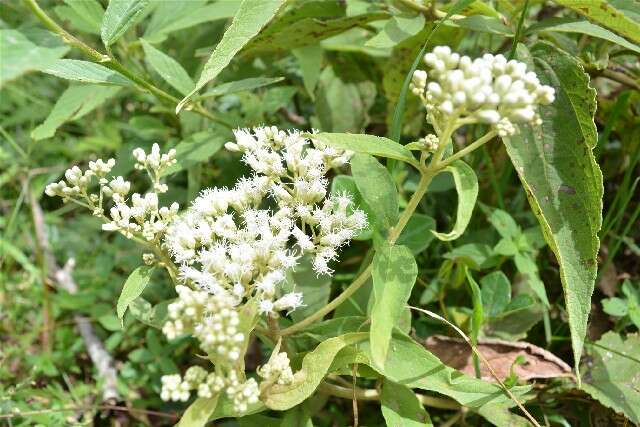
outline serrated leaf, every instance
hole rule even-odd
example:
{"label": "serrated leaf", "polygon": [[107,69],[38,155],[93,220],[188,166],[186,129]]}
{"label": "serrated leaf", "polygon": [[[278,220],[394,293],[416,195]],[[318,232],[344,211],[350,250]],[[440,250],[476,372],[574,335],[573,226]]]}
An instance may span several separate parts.
{"label": "serrated leaf", "polygon": [[613,409],[617,412],[622,413],[631,421],[636,424],[640,424],[640,356],[638,352],[640,345],[640,337],[637,333],[627,335],[626,339],[613,332],[608,332],[588,349],[589,357],[583,367],[583,389],[595,399],[604,405]]}
{"label": "serrated leaf", "polygon": [[71,59],[59,59],[42,71],[46,73],[64,79],[86,83],[105,84],[123,86],[131,86],[132,82],[119,73],[96,63],[86,61]]}
{"label": "serrated leaf", "polygon": [[188,99],[219,74],[231,61],[236,54],[272,19],[284,2],[284,0],[243,0],[230,26],[225,32],[221,41],[217,44],[215,49],[206,63],[195,87],[177,106],[176,111],[180,111]]}
{"label": "serrated leaf", "polygon": [[459,238],[464,232],[470,221],[476,203],[478,192],[478,184],[477,177],[473,169],[461,160],[457,160],[444,169],[451,173],[454,179],[455,187],[458,194],[458,205],[456,215],[456,222],[451,232],[443,233],[431,231],[437,238],[443,241],[450,241]]}
{"label": "serrated leaf", "polygon": [[542,31],[546,31],[563,32],[584,34],[612,42],[640,54],[640,46],[629,42],[625,39],[610,31],[597,25],[584,20],[579,20],[568,18],[552,18],[536,23],[527,29],[527,33],[532,33]]}
{"label": "serrated leaf", "polygon": [[398,222],[399,209],[398,194],[394,183],[387,169],[373,157],[367,154],[357,153],[351,158],[351,168],[353,177],[359,192],[373,214],[374,218],[368,219],[380,230],[388,230]]}
{"label": "serrated leaf", "polygon": [[286,385],[281,385],[275,384],[270,388],[263,398],[264,404],[271,409],[278,410],[285,410],[297,405],[309,397],[316,389],[326,374],[336,355],[340,350],[347,346],[367,339],[368,333],[351,333],[323,341],[315,349],[304,356],[301,369],[294,374],[294,380],[292,384]]}
{"label": "serrated leaf", "polygon": [[58,99],[45,121],[31,132],[32,139],[39,140],[52,137],[55,133],[58,127],[66,122],[79,119],[87,114],[115,95],[122,88],[118,87],[96,85],[78,85],[67,88]]}
{"label": "serrated leaf", "polygon": [[118,318],[122,321],[125,313],[128,307],[134,300],[140,296],[148,284],[154,268],[146,266],[140,266],[130,274],[125,283],[118,299],[116,310]]}
{"label": "serrated leaf", "polygon": [[342,149],[354,151],[360,153],[370,154],[376,156],[390,158],[403,161],[418,166],[420,165],[413,156],[410,150],[399,144],[387,138],[372,135],[362,134],[336,133],[318,133],[309,135],[312,139],[316,139],[332,147]]}
{"label": "serrated leaf", "polygon": [[396,427],[404,426],[411,427],[433,427],[431,420],[423,405],[417,398],[414,392],[409,388],[401,384],[395,383],[386,379],[383,383],[380,399],[382,413],[387,426]]}
{"label": "serrated leaf", "polygon": [[2,29],[0,32],[0,88],[7,82],[14,79],[27,72],[45,69],[54,63],[68,52],[69,47],[62,45],[58,47],[48,47],[38,46],[17,30]]}
{"label": "serrated leaf", "polygon": [[402,314],[416,280],[418,270],[416,262],[410,250],[403,246],[384,246],[376,252],[372,263],[373,267],[372,274],[374,302],[371,311],[371,320],[370,339],[373,362],[377,367],[384,367],[389,349],[393,328],[398,322]]}
{"label": "serrated leaf", "polygon": [[353,28],[363,26],[374,21],[387,19],[391,16],[387,13],[376,12],[352,16],[344,16],[346,7],[338,2],[315,1],[303,2],[299,7],[294,7],[286,11],[273,22],[259,35],[246,46],[245,53],[251,55],[268,53],[273,54],[287,52],[293,49],[311,45],[316,45],[322,40],[335,36]]}
{"label": "serrated leaf", "polygon": [[144,49],[146,59],[154,70],[168,83],[182,94],[188,93],[194,86],[194,82],[182,66],[174,59],[154,47],[144,39],[139,39]]}
{"label": "serrated leaf", "polygon": [[616,9],[608,0],[555,0],[556,3],[569,8],[578,13],[600,24],[637,43],[640,43],[640,24],[627,17],[623,11]]}
{"label": "serrated leaf", "polygon": [[236,81],[222,83],[216,86],[210,91],[193,98],[196,99],[205,99],[205,98],[221,96],[244,91],[248,91],[273,84],[277,83],[285,79],[282,77],[276,77],[272,78],[264,77],[257,77],[253,78],[249,78]]}
{"label": "serrated leaf", "polygon": [[[603,192],[602,175],[593,155],[592,151],[598,139],[593,118],[595,110],[595,92],[589,85],[589,79],[576,59],[546,43],[538,43],[532,50],[536,63],[536,71],[542,83],[554,85],[557,98],[553,104],[541,107],[540,112],[543,122],[541,127],[521,127],[519,135],[504,139],[507,151],[525,189],[531,206],[542,227],[545,238],[560,264],[560,276],[564,290],[575,362],[579,363],[585,335],[597,268],[596,257],[599,247],[598,233],[602,220],[602,196]],[[519,46],[518,56],[526,61],[526,52]]]}
{"label": "serrated leaf", "polygon": [[108,47],[114,43],[133,25],[142,17],[145,10],[149,3],[149,0],[110,0],[102,20],[101,31],[101,38],[104,45]]}

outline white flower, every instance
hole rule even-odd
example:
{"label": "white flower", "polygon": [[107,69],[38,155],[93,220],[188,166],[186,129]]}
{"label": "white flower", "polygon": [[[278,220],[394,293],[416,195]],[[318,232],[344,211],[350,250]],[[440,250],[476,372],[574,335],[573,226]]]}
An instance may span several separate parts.
{"label": "white flower", "polygon": [[[424,56],[424,61],[430,71],[416,70],[411,83],[412,92],[420,97],[429,111],[429,117],[437,121],[443,121],[446,116],[466,117],[471,120],[494,125],[500,135],[513,134],[510,127],[503,120],[509,120],[511,125],[523,123],[538,124],[540,120],[536,111],[537,104],[546,105],[554,101],[554,90],[551,86],[542,85],[534,72],[527,72],[526,64],[515,60],[508,60],[502,55],[485,54],[480,58],[473,59],[454,53],[446,46],[440,46]],[[427,76],[431,81],[427,82]]]}

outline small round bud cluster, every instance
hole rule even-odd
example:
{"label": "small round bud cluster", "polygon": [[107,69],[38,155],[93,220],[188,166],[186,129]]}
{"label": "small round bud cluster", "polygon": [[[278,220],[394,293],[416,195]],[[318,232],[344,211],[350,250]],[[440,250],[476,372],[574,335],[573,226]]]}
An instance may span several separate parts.
{"label": "small round bud cluster", "polygon": [[226,395],[232,400],[234,406],[234,410],[240,413],[243,413],[247,411],[249,405],[254,404],[258,402],[260,393],[258,384],[255,379],[250,378],[242,383],[235,371],[231,371],[227,379]]}
{"label": "small round bud cluster", "polygon": [[139,170],[146,170],[152,179],[154,187],[154,191],[161,193],[165,193],[168,189],[167,185],[160,183],[160,178],[165,170],[177,162],[175,149],[170,149],[166,154],[161,154],[159,145],[154,142],[150,153],[146,154],[142,148],[135,148],[132,153],[136,161],[134,167]]}
{"label": "small round bud cluster", "polygon": [[514,60],[508,60],[502,55],[486,54],[480,58],[472,59],[454,52],[447,46],[440,46],[424,56],[424,61],[430,71],[417,70],[413,75],[411,87],[412,92],[420,97],[429,111],[429,115],[438,122],[443,122],[442,117],[467,118],[467,123],[476,122],[496,125],[500,123],[500,132],[506,135],[512,131],[514,123],[540,124],[540,119],[536,111],[537,104],[550,104],[554,99],[554,88],[541,84],[534,71],[527,72],[527,64]]}
{"label": "small round bud cluster", "polygon": [[293,383],[294,379],[294,376],[290,366],[290,362],[286,353],[283,352],[279,353],[274,353],[268,362],[257,370],[258,375],[268,382],[277,384],[286,385]]}
{"label": "small round bud cluster", "polygon": [[497,132],[500,137],[507,137],[516,134],[517,130],[513,123],[509,119],[505,118],[501,118],[495,126]]}
{"label": "small round bud cluster", "polygon": [[144,253],[142,256],[143,261],[145,264],[146,265],[150,266],[155,264],[157,260],[156,259],[155,255],[152,253]]}
{"label": "small round bud cluster", "polygon": [[[144,195],[136,193],[131,195],[131,205],[126,204],[132,184],[121,176],[109,178],[107,176],[115,165],[115,159],[90,161],[87,170],[83,172],[79,167],[75,166],[65,172],[65,180],[50,184],[45,188],[45,193],[50,196],[61,196],[65,202],[71,201],[90,208],[95,216],[102,218],[106,222],[101,228],[106,231],[118,231],[128,238],[138,237],[159,245],[161,239],[168,225],[178,213],[179,205],[175,202],[169,207],[158,207],[158,192],[166,191],[166,186],[160,183],[160,178],[163,168],[175,163],[175,150],[170,150],[169,154],[160,154],[158,145],[154,144],[151,154],[147,155],[139,148],[134,150],[133,154],[139,162],[142,158],[143,163],[138,163],[138,168],[146,168],[156,192],[151,192]],[[89,193],[89,187],[94,177],[97,178],[100,188],[98,193]],[[105,208],[104,204],[105,198],[111,198],[113,205],[109,210],[109,218],[104,213]]]}
{"label": "small round bud cluster", "polygon": [[162,400],[167,401],[187,401],[190,395],[189,391],[191,389],[188,382],[182,380],[181,376],[178,374],[173,375],[165,375],[161,377],[162,386],[160,395]]}
{"label": "small round bud cluster", "polygon": [[424,137],[419,139],[420,144],[422,145],[423,149],[429,152],[434,152],[438,149],[439,145],[439,139],[436,135],[432,134],[429,134]]}
{"label": "small round bud cluster", "polygon": [[179,285],[175,288],[180,298],[168,306],[169,319],[163,327],[163,333],[170,339],[174,339],[178,336],[189,332],[200,341],[200,347],[210,355],[214,355],[229,363],[234,363],[238,361],[241,355],[241,350],[245,335],[237,329],[240,322],[238,314],[234,307],[234,300],[230,295],[223,293],[216,295],[212,295],[204,291],[194,291],[185,286]]}
{"label": "small round bud cluster", "polygon": [[213,294],[228,293],[239,302],[257,294],[261,313],[271,313],[275,311],[293,310],[303,304],[301,294],[294,292],[282,296],[277,289],[285,280],[287,271],[295,267],[303,254],[311,254],[314,258],[313,266],[318,274],[330,274],[329,262],[337,258],[338,250],[367,225],[366,216],[361,210],[354,208],[351,199],[346,195],[328,196],[328,180],[324,177],[330,168],[346,165],[352,153],[330,147],[306,137],[298,131],[284,132],[272,126],[250,130],[235,130],[235,141],[225,144],[228,150],[244,153],[242,159],[254,172],[253,177],[240,179],[233,188],[213,188],[203,190],[187,211],[178,216],[170,226],[164,241],[175,263],[180,265],[180,280]]}
{"label": "small round bud cluster", "polygon": [[65,179],[55,183],[48,184],[45,189],[45,194],[51,197],[56,196],[60,196],[66,201],[79,197],[91,197],[93,204],[97,201],[98,197],[94,195],[88,195],[87,191],[93,177],[97,177],[101,182],[104,178],[111,170],[115,164],[115,159],[110,159],[105,162],[100,159],[89,162],[89,169],[83,172],[77,165],[65,171]]}
{"label": "small round bud cluster", "polygon": [[212,372],[206,376],[206,380],[200,383],[197,388],[198,396],[204,398],[210,398],[214,395],[220,392],[225,388],[226,384],[225,378]]}

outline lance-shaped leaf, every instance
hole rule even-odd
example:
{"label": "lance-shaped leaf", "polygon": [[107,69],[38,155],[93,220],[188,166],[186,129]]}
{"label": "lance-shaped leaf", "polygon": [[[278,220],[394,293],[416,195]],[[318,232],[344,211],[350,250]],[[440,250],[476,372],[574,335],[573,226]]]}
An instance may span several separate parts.
{"label": "lance-shaped leaf", "polygon": [[178,113],[188,100],[205,85],[216,77],[230,62],[235,55],[272,19],[284,2],[284,0],[243,0],[231,24],[216,47],[206,64],[195,87],[175,108]]}
{"label": "lance-shaped leaf", "polygon": [[92,62],[72,59],[60,59],[42,71],[44,72],[64,79],[86,83],[104,84],[124,86],[129,86],[133,83],[121,74],[106,67]]}
{"label": "lance-shaped leaf", "polygon": [[101,29],[101,38],[105,46],[108,47],[114,43],[134,24],[143,17],[143,13],[149,2],[148,0],[110,0],[107,8],[103,17]]}
{"label": "lance-shaped leaf", "polygon": [[398,196],[396,188],[392,178],[386,168],[372,156],[366,154],[358,153],[351,159],[351,167],[354,180],[359,191],[374,217],[369,220],[380,230],[387,230],[397,223],[399,210]]}
{"label": "lance-shaped leaf", "polygon": [[120,87],[97,85],[79,85],[75,86],[71,86],[65,90],[57,101],[46,120],[32,131],[31,135],[35,140],[39,140],[52,137],[60,126],[68,121],[76,120],[84,116],[99,106],[108,99],[113,96],[121,89]]}
{"label": "lance-shaped leaf", "polygon": [[640,42],[640,24],[630,18],[621,10],[616,8],[610,1],[604,0],[554,0],[559,4],[569,8],[580,14],[585,16],[591,20],[596,22],[639,44]]}
{"label": "lance-shaped leaf", "polygon": [[220,395],[218,394],[209,398],[198,398],[187,408],[179,422],[176,426],[179,427],[204,427],[208,422],[210,418],[214,413],[218,405],[218,402]]}
{"label": "lance-shaped leaf", "polygon": [[461,160],[457,160],[444,169],[451,173],[454,179],[455,187],[458,194],[458,204],[456,216],[456,222],[452,230],[447,233],[443,233],[432,231],[437,238],[443,241],[450,241],[459,238],[465,230],[471,219],[472,213],[476,203],[478,192],[478,183],[476,174],[471,167]]}
{"label": "lance-shaped leaf", "polygon": [[[558,260],[560,267],[560,277],[564,290],[574,356],[577,367],[582,351],[597,269],[596,258],[599,247],[598,232],[601,226],[603,185],[601,172],[592,153],[597,140],[596,128],[593,119],[595,108],[595,92],[589,85],[589,78],[577,61],[569,55],[548,44],[538,43],[532,50],[535,62],[535,69],[542,83],[554,86],[556,90],[556,99],[553,104],[539,108],[543,123],[540,127],[521,127],[519,134],[504,140],[507,151],[525,189],[531,206],[540,223],[546,240]],[[521,45],[518,50],[519,59],[527,61],[527,53]]]}
{"label": "lance-shaped leaf", "polygon": [[288,385],[280,385],[276,384],[269,388],[262,401],[270,408],[276,410],[285,410],[297,405],[309,397],[316,389],[326,374],[338,352],[345,347],[367,339],[368,333],[350,333],[340,336],[325,340],[305,356],[302,362],[302,366],[300,370],[294,374],[294,380],[292,384]]}
{"label": "lance-shaped leaf", "polygon": [[194,87],[194,83],[188,74],[178,62],[163,52],[154,47],[144,39],[140,39],[142,45],[144,50],[146,59],[156,72],[168,83],[182,94],[186,94]]}
{"label": "lance-shaped leaf", "polygon": [[387,138],[372,135],[362,134],[336,133],[320,133],[308,135],[313,139],[320,141],[332,147],[342,149],[369,154],[376,156],[390,158],[403,161],[411,164],[415,166],[419,166],[419,164],[410,151],[402,145],[395,142]]}
{"label": "lance-shaped leaf", "polygon": [[154,268],[146,266],[139,267],[130,274],[125,283],[122,290],[117,303],[117,314],[122,324],[122,320],[126,311],[130,304],[140,296],[148,284]]}
{"label": "lance-shaped leaf", "polygon": [[431,420],[423,405],[417,398],[414,392],[409,388],[404,385],[385,380],[383,384],[380,397],[382,414],[386,422],[387,426],[428,427],[433,427]]}
{"label": "lance-shaped leaf", "polygon": [[393,328],[398,322],[408,300],[417,276],[417,265],[411,252],[406,246],[384,246],[374,255],[372,273],[374,301],[371,313],[370,341],[374,364],[380,367],[384,367],[389,349]]}

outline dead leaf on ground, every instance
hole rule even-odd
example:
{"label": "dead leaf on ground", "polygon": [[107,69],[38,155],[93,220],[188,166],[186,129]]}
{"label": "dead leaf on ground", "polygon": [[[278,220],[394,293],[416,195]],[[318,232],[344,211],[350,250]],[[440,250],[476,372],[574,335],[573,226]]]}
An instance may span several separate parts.
{"label": "dead leaf on ground", "polygon": [[[514,366],[514,371],[520,380],[542,379],[573,376],[570,366],[553,354],[532,344],[524,342],[512,342],[495,339],[485,339],[478,342],[478,349],[489,362],[499,378],[503,379],[509,376],[512,365],[518,356],[524,356],[526,363]],[[471,349],[467,343],[460,339],[436,335],[428,338],[424,343],[425,347],[440,359],[444,363],[471,376],[475,376]],[[483,380],[495,382],[486,366],[481,362],[481,375]]]}

